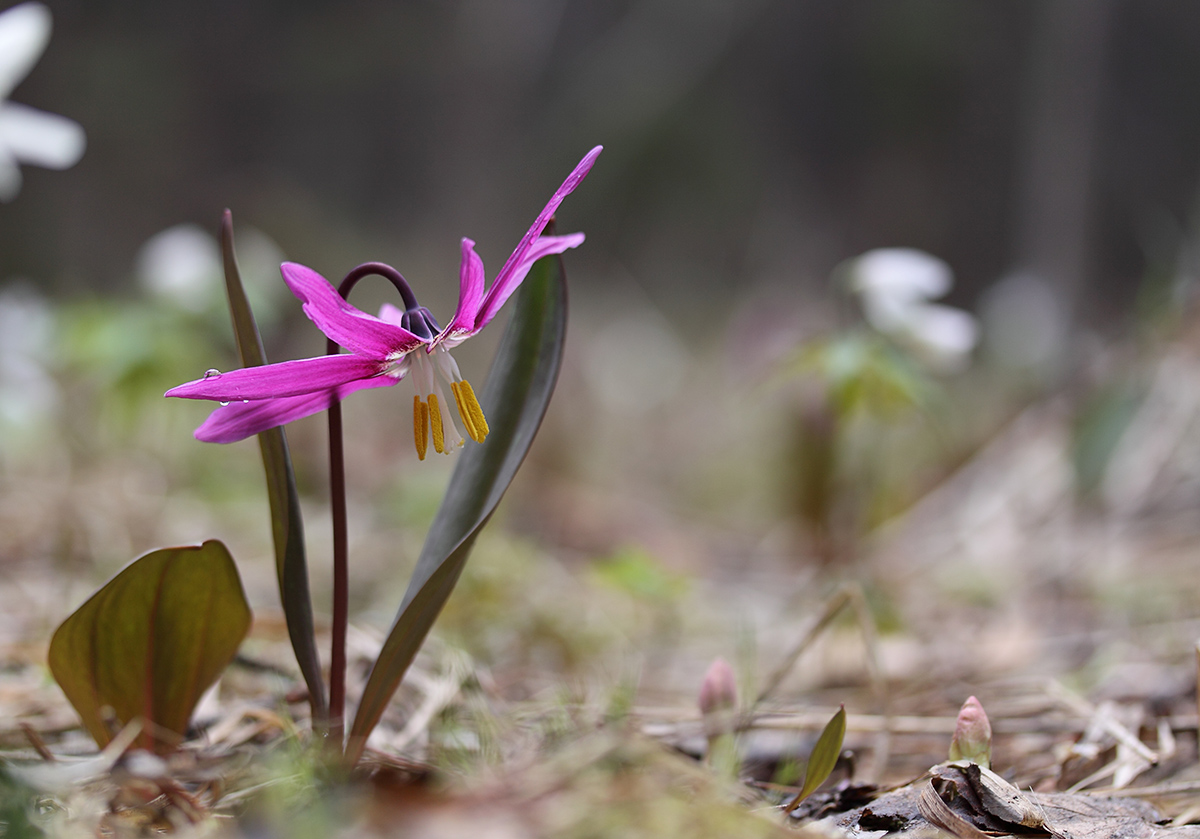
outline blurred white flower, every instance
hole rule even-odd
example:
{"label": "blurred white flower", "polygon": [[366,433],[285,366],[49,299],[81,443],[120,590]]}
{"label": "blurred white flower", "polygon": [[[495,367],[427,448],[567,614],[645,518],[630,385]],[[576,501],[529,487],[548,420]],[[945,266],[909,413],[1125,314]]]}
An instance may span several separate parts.
{"label": "blurred white flower", "polygon": [[851,267],[851,287],[860,297],[866,319],[873,328],[905,345],[932,366],[948,372],[960,369],[965,365],[980,336],[975,317],[960,309],[928,301],[947,294],[952,285],[952,272],[945,262],[923,251],[904,248],[884,248],[870,251],[853,260]]}
{"label": "blurred white flower", "polygon": [[[135,259],[135,273],[142,287],[158,298],[185,311],[197,313],[214,308],[224,310],[225,298],[223,264],[220,245],[215,237],[196,224],[180,223],[154,234],[142,245]],[[282,299],[291,299],[284,284],[279,283],[279,267],[285,258],[281,248],[268,236],[253,227],[239,230],[236,249],[241,278],[260,328],[278,319]]]}
{"label": "blurred white flower", "polygon": [[47,7],[37,2],[26,2],[0,13],[0,201],[10,201],[18,194],[22,181],[19,164],[24,163],[55,169],[67,169],[79,161],[87,145],[83,129],[73,120],[7,101],[14,88],[28,73],[46,47],[51,33],[51,14]]}
{"label": "blurred white flower", "polygon": [[140,283],[152,293],[173,302],[188,311],[202,311],[214,299],[222,277],[222,259],[219,245],[214,237],[195,224],[183,223],[166,229],[154,235],[143,244],[136,259],[136,270]]}

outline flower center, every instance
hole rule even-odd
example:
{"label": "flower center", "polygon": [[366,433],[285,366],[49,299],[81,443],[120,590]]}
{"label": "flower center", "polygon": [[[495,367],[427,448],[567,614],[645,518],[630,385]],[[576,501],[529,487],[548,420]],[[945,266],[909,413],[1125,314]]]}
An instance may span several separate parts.
{"label": "flower center", "polygon": [[417,391],[414,397],[414,440],[419,459],[424,460],[432,436],[434,451],[445,454],[465,444],[450,413],[443,414],[442,407],[447,403],[440,383],[448,383],[458,411],[469,436],[477,443],[483,443],[489,431],[488,425],[471,385],[462,377],[455,361],[444,347],[438,347],[429,353],[418,349],[411,354],[413,381]]}
{"label": "flower center", "polygon": [[426,341],[431,341],[441,330],[436,320],[430,311],[422,306],[416,305],[408,308],[404,313],[401,319],[401,326]]}

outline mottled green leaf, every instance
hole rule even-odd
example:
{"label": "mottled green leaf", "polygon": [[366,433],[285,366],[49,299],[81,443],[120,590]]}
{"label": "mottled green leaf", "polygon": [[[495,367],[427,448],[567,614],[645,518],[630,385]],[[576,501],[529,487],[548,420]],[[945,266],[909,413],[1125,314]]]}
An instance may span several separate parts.
{"label": "mottled green leaf", "polygon": [[138,558],[74,612],[55,632],[48,651],[51,672],[99,745],[104,746],[112,737],[109,721],[121,727],[140,717],[152,724],[138,737],[140,746],[165,752],[174,745],[153,736],[154,726],[183,735],[197,702],[233,658],[250,625],[251,615],[234,562],[222,542],[211,540],[197,546],[160,549]]}
{"label": "mottled green leaf", "polygon": [[485,443],[462,450],[442,504],[431,527],[399,613],[368,679],[351,731],[346,757],[353,763],[361,754],[367,737],[374,728],[458,580],[477,535],[495,509],[529,449],[550,400],[558,374],[565,338],[566,316],[566,286],[561,257],[550,256],[536,262],[516,297],[514,310],[480,400],[491,428]]}
{"label": "mottled green leaf", "polygon": [[[279,427],[262,432],[258,436],[266,477],[279,589],[290,640],[300,669],[309,691],[314,719],[323,720],[326,715],[326,702],[319,657],[316,645],[301,512],[285,431]],[[231,213],[227,210],[222,219],[221,240],[227,292],[240,359],[244,368],[266,364],[265,352],[240,276],[234,245]]]}

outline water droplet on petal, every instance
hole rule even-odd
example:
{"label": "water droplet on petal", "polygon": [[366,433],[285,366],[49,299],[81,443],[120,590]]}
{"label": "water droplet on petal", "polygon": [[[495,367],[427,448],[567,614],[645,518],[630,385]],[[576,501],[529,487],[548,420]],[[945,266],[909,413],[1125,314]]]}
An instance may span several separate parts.
{"label": "water droplet on petal", "polygon": [[227,401],[223,401],[219,403],[221,407],[225,407],[231,404]]}
{"label": "water droplet on petal", "polygon": [[220,376],[220,371],[214,368],[210,368],[205,372],[204,377],[206,379],[216,376]]}
{"label": "water droplet on petal", "polygon": [[243,404],[247,404],[251,401],[247,399],[243,399],[242,402]]}

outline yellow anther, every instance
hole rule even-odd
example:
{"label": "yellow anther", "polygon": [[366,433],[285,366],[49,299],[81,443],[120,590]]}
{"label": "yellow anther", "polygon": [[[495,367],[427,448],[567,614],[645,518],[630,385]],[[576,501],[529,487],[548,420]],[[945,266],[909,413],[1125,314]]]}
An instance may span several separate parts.
{"label": "yellow anther", "polygon": [[430,393],[428,399],[428,407],[432,430],[434,448],[437,453],[446,453],[444,442],[445,442],[442,418],[436,394]]}
{"label": "yellow anther", "polygon": [[462,416],[467,433],[474,439],[475,435],[470,418],[463,402],[462,394],[458,382],[451,381],[450,386],[460,414]]}
{"label": "yellow anther", "polygon": [[419,459],[423,461],[426,455],[428,445],[429,407],[422,401],[418,395],[414,395],[413,412],[413,423],[415,444]]}
{"label": "yellow anther", "polygon": [[489,432],[488,424],[471,386],[465,379],[461,381],[452,383],[452,388],[460,414],[470,436],[478,443],[483,443]]}

